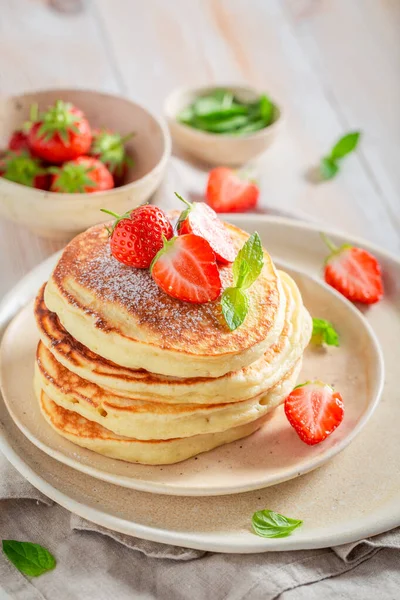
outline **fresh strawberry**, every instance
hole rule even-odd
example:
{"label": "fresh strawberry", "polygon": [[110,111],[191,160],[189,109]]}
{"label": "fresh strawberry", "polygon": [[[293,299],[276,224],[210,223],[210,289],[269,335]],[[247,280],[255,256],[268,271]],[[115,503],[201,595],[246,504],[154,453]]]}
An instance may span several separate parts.
{"label": "fresh strawberry", "polygon": [[180,215],[177,225],[177,230],[179,235],[192,233],[206,239],[215,253],[217,261],[224,264],[230,263],[234,261],[236,254],[231,237],[228,231],[218,217],[214,210],[204,203],[190,203],[175,192],[176,196],[188,206]]}
{"label": "fresh strawberry", "polygon": [[380,265],[375,257],[365,250],[360,248],[345,244],[338,248],[323,234],[323,238],[331,251],[331,253],[326,260],[324,274],[326,282],[337,290],[351,301],[369,304],[377,303],[383,296],[383,285]]}
{"label": "fresh strawberry", "polygon": [[132,158],[126,153],[125,143],[133,137],[134,133],[131,133],[123,137],[119,134],[108,130],[97,130],[92,130],[92,144],[90,150],[90,154],[103,162],[112,174],[116,185],[122,185],[125,176],[128,169],[133,163]]}
{"label": "fresh strawberry", "polygon": [[82,155],[86,155],[90,148],[92,137],[89,123],[81,111],[71,104],[58,100],[55,105],[50,107],[46,112],[40,114],[37,121],[33,124],[29,132],[29,144],[33,154],[51,163],[61,163],[72,160]]}
{"label": "fresh strawberry", "polygon": [[231,169],[223,167],[218,167],[211,170],[209,174],[206,192],[206,202],[217,212],[243,212],[251,209],[255,207],[257,203],[259,195],[259,189],[255,183],[248,180],[240,178],[236,172]]}
{"label": "fresh strawberry", "polygon": [[86,156],[82,156],[74,160],[66,163],[61,167],[50,167],[49,172],[53,174],[53,179],[51,185],[50,190],[54,192],[69,193],[90,193],[112,189],[115,185],[111,174],[102,162],[92,157]]}
{"label": "fresh strawberry", "polygon": [[333,390],[330,386],[320,381],[316,380],[307,382],[296,387],[285,400],[285,413],[291,425],[295,429],[301,440],[310,445],[318,444],[328,437],[342,422],[344,415],[344,409],[341,395]]}
{"label": "fresh strawberry", "polygon": [[164,242],[164,246],[155,257],[151,266],[151,275],[159,287],[167,294],[180,300],[195,303],[204,303],[215,300],[220,296],[222,290],[220,276],[216,261],[215,254],[210,245],[204,238],[193,234],[185,234]]}
{"label": "fresh strawberry", "polygon": [[12,134],[9,140],[8,145],[9,150],[17,152],[22,151],[30,152],[28,138],[28,134],[21,130],[15,130]]}
{"label": "fresh strawberry", "polygon": [[114,216],[116,220],[111,230],[109,229],[111,253],[118,260],[126,265],[138,268],[148,268],[158,252],[163,246],[163,238],[169,240],[173,235],[173,228],[164,212],[158,207],[151,205],[145,205],[139,207],[120,216],[112,212],[105,209],[100,209],[105,213]]}
{"label": "fresh strawberry", "polygon": [[34,188],[45,190],[49,189],[50,178],[46,171],[43,167],[39,159],[31,157],[27,152],[8,152],[0,160],[0,176],[10,181]]}
{"label": "fresh strawberry", "polygon": [[31,153],[29,143],[29,133],[32,127],[33,123],[38,120],[38,106],[36,103],[31,105],[30,109],[30,113],[29,120],[25,121],[19,128],[14,131],[10,137],[8,144],[8,149],[14,151],[25,151]]}

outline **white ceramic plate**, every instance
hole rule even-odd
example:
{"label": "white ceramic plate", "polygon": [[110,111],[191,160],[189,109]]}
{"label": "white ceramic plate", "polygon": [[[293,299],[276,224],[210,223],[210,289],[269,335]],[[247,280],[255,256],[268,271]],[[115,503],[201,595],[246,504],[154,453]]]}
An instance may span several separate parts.
{"label": "white ceramic plate", "polygon": [[269,486],[294,478],[320,466],[344,448],[362,428],[377,404],[383,384],[383,363],[377,341],[366,320],[353,305],[321,281],[287,268],[299,286],[305,304],[313,315],[331,320],[340,332],[341,348],[316,348],[311,346],[306,350],[299,382],[315,378],[332,383],[342,394],[346,405],[345,418],[340,427],[322,444],[310,447],[301,442],[287,420],[282,407],[274,411],[264,426],[251,436],[174,465],[148,466],[134,464],[109,458],[80,447],[60,436],[44,421],[32,389],[33,369],[38,336],[31,302],[15,317],[4,335],[1,347],[1,385],[5,403],[16,424],[32,443],[45,452],[72,467],[94,477],[129,488],[156,493],[199,496],[240,493]]}
{"label": "white ceramic plate", "polygon": [[[156,495],[124,489],[92,478],[56,461],[33,446],[15,427],[3,405],[0,406],[0,417],[3,427],[1,445],[11,462],[37,487],[61,504],[84,517],[116,530],[154,540],[210,550],[234,552],[254,552],[295,548],[319,547],[345,542],[383,531],[400,523],[399,499],[400,479],[398,460],[400,445],[396,427],[400,413],[397,397],[397,383],[395,345],[400,335],[400,324],[395,303],[398,299],[399,263],[387,254],[373,249],[383,263],[386,276],[386,296],[383,302],[368,310],[367,317],[376,331],[386,354],[387,373],[383,399],[373,419],[347,450],[319,470],[288,482],[256,492],[210,498],[184,498]],[[316,275],[325,252],[315,228],[280,219],[246,217],[235,222],[249,230],[257,228],[275,259],[284,259]],[[253,511],[267,507],[304,520],[304,527],[290,538],[278,540],[264,540],[251,533],[250,522]],[[45,279],[50,268],[47,262],[30,274],[5,301],[1,315],[3,322],[35,292],[38,283]],[[350,325],[358,322],[350,319],[341,335],[355,340],[365,329]],[[363,386],[363,374],[357,371],[362,363],[358,363],[350,370]],[[348,407],[354,402],[353,397],[348,397]],[[353,388],[354,396],[359,388],[358,384]],[[372,380],[375,366],[371,364]]]}

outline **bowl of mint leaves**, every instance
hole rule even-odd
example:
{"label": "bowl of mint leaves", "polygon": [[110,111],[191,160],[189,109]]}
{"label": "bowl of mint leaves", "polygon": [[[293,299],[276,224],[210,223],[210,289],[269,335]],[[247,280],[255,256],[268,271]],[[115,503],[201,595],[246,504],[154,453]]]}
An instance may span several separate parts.
{"label": "bowl of mint leaves", "polygon": [[281,122],[281,110],[268,94],[246,86],[221,86],[217,87],[184,88],[175,91],[165,100],[165,113],[174,142],[180,149],[205,162],[212,164],[236,166],[245,163],[261,154],[268,148],[276,134],[277,127]]}

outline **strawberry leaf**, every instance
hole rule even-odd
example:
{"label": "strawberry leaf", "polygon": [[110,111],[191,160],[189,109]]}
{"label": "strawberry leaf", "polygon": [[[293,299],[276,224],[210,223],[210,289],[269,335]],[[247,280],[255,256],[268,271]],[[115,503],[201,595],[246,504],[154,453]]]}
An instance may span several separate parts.
{"label": "strawberry leaf", "polygon": [[93,171],[93,167],[82,165],[84,164],[76,164],[72,162],[67,162],[60,168],[59,168],[52,186],[53,190],[64,193],[84,193],[91,189],[96,189],[96,183],[90,175],[90,172]]}
{"label": "strawberry leaf", "polygon": [[174,192],[175,196],[184,203],[187,207],[180,215],[177,222],[176,227],[177,232],[179,232],[182,225],[187,218],[190,213],[193,209],[193,205],[186,200],[180,195],[176,192]]}
{"label": "strawberry leaf", "polygon": [[229,287],[224,290],[221,300],[222,311],[226,322],[230,330],[232,331],[238,328],[245,320],[249,306],[249,301],[246,293],[238,288]]}
{"label": "strawberry leaf", "polygon": [[312,340],[314,344],[321,345],[325,344],[339,347],[339,336],[332,324],[328,321],[323,319],[313,318],[313,323]]}
{"label": "strawberry leaf", "polygon": [[36,577],[50,570],[54,569],[56,565],[56,561],[53,555],[46,549],[40,545],[28,542],[22,542],[14,540],[2,540],[2,546],[3,552],[7,557],[21,573],[32,577]]}
{"label": "strawberry leaf", "polygon": [[2,177],[10,181],[31,187],[34,187],[35,179],[38,175],[46,174],[46,170],[42,167],[39,160],[32,157],[26,152],[18,153],[9,152],[0,161],[0,172],[2,173]]}
{"label": "strawberry leaf", "polygon": [[118,224],[121,221],[125,219],[130,219],[132,210],[128,211],[125,213],[121,215],[119,215],[107,209],[101,208],[100,211],[104,213],[114,217],[115,219],[111,229],[109,227],[105,226],[106,229],[109,235],[109,237],[111,237],[113,233],[115,228]]}
{"label": "strawberry leaf", "polygon": [[81,114],[73,111],[73,105],[57,99],[55,105],[49,107],[47,111],[39,115],[38,119],[41,123],[37,133],[38,137],[43,137],[47,141],[57,134],[65,144],[69,144],[69,132],[79,132],[77,125],[82,119]]}
{"label": "strawberry leaf", "polygon": [[91,149],[91,154],[98,157],[108,168],[113,174],[122,175],[124,166],[132,166],[133,162],[132,158],[127,155],[124,144],[132,138],[135,134],[132,132],[123,137],[119,134],[110,132],[105,130],[94,133]]}
{"label": "strawberry leaf", "polygon": [[252,526],[255,533],[261,537],[270,538],[279,538],[288,537],[292,532],[303,524],[302,520],[293,519],[270,510],[266,510],[258,511],[253,514],[252,521]]}

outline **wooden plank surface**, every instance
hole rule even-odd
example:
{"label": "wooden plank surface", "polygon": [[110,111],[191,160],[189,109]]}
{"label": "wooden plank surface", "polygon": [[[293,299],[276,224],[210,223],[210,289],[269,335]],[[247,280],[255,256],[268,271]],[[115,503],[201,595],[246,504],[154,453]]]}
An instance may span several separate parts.
{"label": "wooden plank surface", "polygon": [[[160,113],[166,95],[176,86],[222,82],[248,82],[266,90],[282,105],[285,115],[285,126],[279,138],[256,169],[262,192],[262,206],[296,212],[370,239],[397,253],[400,249],[400,173],[398,169],[400,141],[399,95],[400,43],[398,39],[400,8],[395,0],[193,0],[112,0],[48,0],[3,0],[0,16],[0,93],[6,94],[59,85],[91,88],[125,94]],[[10,223],[0,221],[1,295],[27,271],[59,245],[41,240]],[[357,128],[364,132],[360,151],[347,160],[339,177],[332,182],[316,185],[306,176],[309,170],[344,131]],[[173,188],[195,195],[203,192],[206,172],[173,159],[167,181],[156,200],[171,205]]]}

